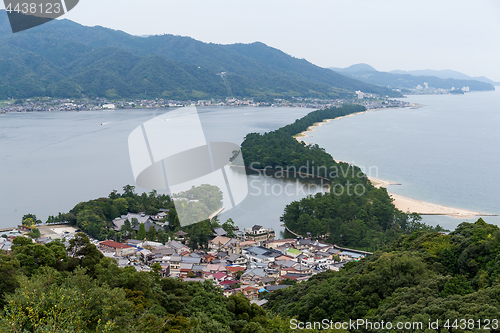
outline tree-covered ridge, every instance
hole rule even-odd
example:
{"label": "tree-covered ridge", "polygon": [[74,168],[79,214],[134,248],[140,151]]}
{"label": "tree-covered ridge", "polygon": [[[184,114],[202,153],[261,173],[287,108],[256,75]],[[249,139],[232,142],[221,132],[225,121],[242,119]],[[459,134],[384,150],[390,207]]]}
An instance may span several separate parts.
{"label": "tree-covered ridge", "polygon": [[[488,224],[480,219],[474,223],[463,222],[450,234],[426,231],[416,231],[409,235],[404,235],[386,249],[360,261],[348,263],[343,270],[318,274],[307,282],[273,293],[270,297],[268,309],[284,316],[296,316],[303,321],[314,321],[326,318],[338,321],[363,318],[371,322],[391,321],[424,322],[424,329],[413,332],[424,332],[428,321],[440,320],[440,328],[450,319],[450,326],[456,318],[475,321],[476,329],[458,329],[438,331],[469,332],[477,332],[478,319],[484,324],[489,318],[491,331],[498,331],[500,322],[495,330],[490,320],[497,319],[500,312],[500,231],[497,226]],[[425,332],[438,332],[436,329]]]}
{"label": "tree-covered ridge", "polygon": [[293,58],[283,52],[260,43],[225,45],[199,42],[191,38],[171,35],[161,35],[144,38],[101,27],[86,27],[68,20],[55,20],[41,26],[14,35],[10,33],[6,11],[0,10],[0,48],[0,100],[8,97],[25,98],[37,96],[62,97],[83,97],[131,98],[152,97],[170,99],[193,99],[226,98],[229,94],[220,76],[215,74],[225,71],[232,91],[236,97],[253,97],[260,100],[297,97],[340,98],[351,96],[357,90],[384,95],[401,96],[389,89],[365,83],[314,65],[304,60]]}
{"label": "tree-covered ridge", "polygon": [[327,119],[331,119],[366,110],[363,106],[355,105],[345,105],[340,108],[333,108],[314,111],[290,124],[276,130],[262,134],[256,133],[251,133],[246,136],[241,146],[246,168],[261,169],[267,167],[287,169],[316,176],[327,178],[334,182],[345,184],[349,179],[354,183],[361,183],[369,186],[369,181],[359,168],[343,162],[337,162],[327,153],[317,145],[307,145],[303,142],[297,142],[292,136],[306,130],[315,123]]}
{"label": "tree-covered ridge", "polygon": [[246,166],[253,169],[271,168],[290,171],[287,175],[299,175],[303,178],[304,173],[328,179],[331,183],[330,193],[320,194],[290,203],[286,208],[281,219],[290,230],[302,235],[309,233],[315,238],[321,238],[329,242],[344,246],[368,250],[375,250],[395,240],[401,235],[417,229],[433,229],[419,222],[421,218],[415,214],[406,214],[395,208],[390,197],[384,188],[376,189],[359,167],[336,161],[330,155],[317,145],[307,145],[296,140],[292,136],[305,130],[314,123],[366,110],[363,106],[351,105],[341,107],[314,111],[290,124],[274,131],[263,134],[253,133],[247,135],[241,147]]}

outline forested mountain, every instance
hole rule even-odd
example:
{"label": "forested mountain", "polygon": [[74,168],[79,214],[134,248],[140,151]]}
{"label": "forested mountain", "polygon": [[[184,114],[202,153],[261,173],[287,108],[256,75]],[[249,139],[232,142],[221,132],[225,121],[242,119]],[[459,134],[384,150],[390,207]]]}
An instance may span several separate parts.
{"label": "forested mountain", "polygon": [[227,81],[235,97],[254,97],[259,100],[297,96],[302,97],[334,98],[351,96],[357,90],[393,96],[398,96],[397,92],[362,82],[314,65],[303,59],[297,59],[262,43],[222,45],[197,41],[191,38],[171,35],[161,35],[145,37],[132,36],[120,31],[99,27],[87,27],[68,20],[56,20],[23,32],[11,34],[5,10],[0,10],[0,100],[8,97],[23,98],[37,96],[72,97],[159,97],[177,99],[225,98],[229,95],[221,77],[215,74],[227,71]]}
{"label": "forested mountain", "polygon": [[414,89],[419,85],[424,87],[424,82],[428,83],[429,87],[435,88],[450,89],[453,87],[457,88],[461,88],[465,86],[469,87],[471,91],[477,91],[494,90],[494,86],[489,82],[482,80],[478,80],[465,76],[455,76],[455,78],[447,78],[437,77],[434,73],[439,71],[421,72],[406,72],[400,71],[384,72],[378,71],[372,67],[366,64],[357,64],[346,68],[330,68],[331,70],[355,79],[372,84],[386,87],[402,89]]}

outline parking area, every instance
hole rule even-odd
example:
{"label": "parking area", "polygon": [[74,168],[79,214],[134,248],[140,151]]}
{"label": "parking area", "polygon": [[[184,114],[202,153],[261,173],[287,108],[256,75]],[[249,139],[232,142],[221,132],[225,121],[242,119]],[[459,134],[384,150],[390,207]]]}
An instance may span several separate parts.
{"label": "parking area", "polygon": [[65,237],[72,235],[73,236],[77,229],[71,226],[67,225],[41,225],[36,227],[41,231],[42,237],[48,237],[53,239]]}

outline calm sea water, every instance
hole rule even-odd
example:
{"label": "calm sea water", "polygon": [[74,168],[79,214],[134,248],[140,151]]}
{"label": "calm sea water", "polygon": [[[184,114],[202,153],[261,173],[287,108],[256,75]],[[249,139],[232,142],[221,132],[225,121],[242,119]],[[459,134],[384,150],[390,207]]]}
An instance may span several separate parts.
{"label": "calm sea water", "polygon": [[[500,177],[497,172],[500,161],[500,91],[472,93],[459,96],[445,95],[411,96],[405,100],[425,105],[418,109],[398,109],[374,111],[334,121],[322,127],[306,141],[317,143],[335,158],[354,163],[369,170],[371,176],[398,182],[402,186],[391,186],[390,191],[413,198],[454,207],[496,214],[500,214]],[[43,220],[60,212],[67,212],[79,202],[107,195],[114,189],[120,190],[126,184],[134,184],[128,153],[127,140],[131,131],[144,122],[169,110],[142,109],[109,111],[22,113],[0,115],[0,228],[19,224],[23,214],[33,213]],[[207,140],[241,142],[247,133],[274,130],[306,114],[312,110],[298,108],[207,107],[198,109]],[[261,177],[249,188],[250,194],[237,208],[220,215],[221,221],[231,217],[242,228],[258,224],[281,230],[279,219],[286,204],[305,195],[300,191],[287,195],[279,194],[284,184],[282,180]],[[453,228],[462,221],[456,218],[425,216],[425,222]],[[500,217],[486,217],[485,221],[500,225]],[[138,193],[149,190],[137,188]]]}
{"label": "calm sea water", "polygon": [[[16,113],[0,115],[0,228],[14,226],[21,223],[23,214],[32,213],[45,221],[49,215],[55,215],[59,212],[67,212],[79,202],[105,196],[115,189],[121,190],[124,185],[134,183],[128,152],[128,136],[133,129],[156,116],[169,111],[168,109],[67,112]],[[227,141],[240,144],[247,133],[274,130],[312,111],[304,108],[205,107],[198,108],[207,141]],[[258,224],[279,229],[279,219],[286,204],[301,197],[300,193],[293,196],[278,196],[252,195],[234,211],[222,214],[221,219],[231,217],[242,228]],[[279,184],[279,180],[266,179],[270,185]],[[136,188],[139,193],[150,190]],[[259,192],[251,187],[250,194]]]}
{"label": "calm sea water", "polygon": [[[404,100],[422,104],[420,109],[411,109],[407,108],[373,111],[333,121],[312,134],[306,141],[319,144],[336,159],[347,161],[366,168],[375,177],[400,183],[402,186],[390,186],[388,191],[416,199],[449,206],[492,214],[500,214],[500,177],[498,170],[500,163],[500,91],[497,86],[496,92],[476,92],[463,95],[432,95],[410,96]],[[463,220],[440,216],[425,216],[423,221],[434,225],[438,223],[452,229]],[[487,222],[500,225],[500,217],[484,217]],[[477,220],[472,217],[469,222]]]}

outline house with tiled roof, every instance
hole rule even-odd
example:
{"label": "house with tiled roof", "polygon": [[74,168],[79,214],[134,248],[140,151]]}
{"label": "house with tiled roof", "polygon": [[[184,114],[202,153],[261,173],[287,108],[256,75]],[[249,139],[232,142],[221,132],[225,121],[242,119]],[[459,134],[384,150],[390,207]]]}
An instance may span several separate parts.
{"label": "house with tiled roof", "polygon": [[291,239],[282,239],[272,240],[265,243],[267,244],[264,245],[266,248],[275,249],[278,247],[280,247],[286,244],[290,245],[295,243],[296,241],[297,240],[293,239],[289,238]]}
{"label": "house with tiled roof", "polygon": [[237,272],[242,271],[240,272],[245,272],[246,268],[247,267],[241,266],[227,266],[225,267],[228,273],[229,274],[234,277],[235,277]]}
{"label": "house with tiled roof", "polygon": [[253,269],[248,270],[240,276],[240,281],[248,283],[253,282],[258,282],[262,279],[266,277],[266,274],[263,268],[255,268]]}
{"label": "house with tiled roof", "polygon": [[214,235],[215,237],[220,236],[226,236],[227,234],[227,233],[222,227],[218,227],[214,229],[213,228]]}
{"label": "house with tiled roof", "polygon": [[219,283],[223,281],[232,279],[231,276],[223,272],[220,271],[212,275],[212,279],[215,280],[213,281]]}
{"label": "house with tiled roof", "polygon": [[218,236],[208,242],[211,249],[223,249],[225,246],[231,239],[227,237],[223,236]]}
{"label": "house with tiled roof", "polygon": [[245,296],[250,299],[254,299],[258,298],[258,294],[259,288],[254,287],[250,286],[245,286],[247,287],[242,287],[241,290],[244,296]]}
{"label": "house with tiled roof", "polygon": [[100,249],[104,250],[113,251],[119,256],[125,256],[134,254],[136,252],[136,248],[132,246],[126,244],[120,243],[110,240],[105,240],[107,241],[101,241],[99,244]]}
{"label": "house with tiled roof", "polygon": [[[116,218],[112,221],[113,225],[113,230],[118,231],[120,231],[121,227],[125,224],[126,219],[127,220],[131,223],[133,218],[137,219],[138,223],[139,226],[141,222],[142,223],[151,222],[150,216],[145,214],[146,213],[129,213],[125,215],[120,216],[122,217]],[[145,230],[148,231],[148,229]]]}
{"label": "house with tiled roof", "polygon": [[188,263],[181,263],[180,266],[180,272],[179,277],[187,277],[188,273],[192,271],[193,265],[194,264]]}

